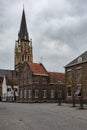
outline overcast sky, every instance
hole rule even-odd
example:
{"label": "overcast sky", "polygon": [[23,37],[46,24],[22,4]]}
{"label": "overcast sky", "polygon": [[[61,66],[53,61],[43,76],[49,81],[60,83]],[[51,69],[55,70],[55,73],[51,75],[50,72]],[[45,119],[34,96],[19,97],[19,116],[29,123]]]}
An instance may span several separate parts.
{"label": "overcast sky", "polygon": [[[33,56],[34,62],[42,62],[45,67],[48,71],[53,71],[64,72],[64,66],[81,54],[85,51],[87,50],[87,0],[0,0],[0,69],[14,69],[14,52],[15,42],[18,38],[18,33],[20,26],[21,18],[23,9],[23,5],[24,3],[24,7],[26,16],[27,25],[29,36],[32,40],[33,44]],[[42,61],[41,61],[41,57],[42,57]]]}

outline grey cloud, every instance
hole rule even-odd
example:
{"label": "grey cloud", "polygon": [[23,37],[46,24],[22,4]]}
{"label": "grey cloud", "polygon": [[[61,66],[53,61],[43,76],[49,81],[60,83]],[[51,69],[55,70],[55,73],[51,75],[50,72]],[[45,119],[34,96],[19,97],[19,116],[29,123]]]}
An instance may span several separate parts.
{"label": "grey cloud", "polygon": [[19,30],[21,17],[22,13],[23,3],[24,3],[26,15],[28,29],[29,31],[30,38],[32,38],[33,42],[34,62],[35,61],[39,62],[41,57],[43,57],[43,62],[46,67],[48,70],[57,71],[64,71],[63,66],[69,62],[74,58],[83,52],[87,46],[87,33],[86,29],[87,25],[87,7],[86,9],[87,1],[85,0],[62,0],[60,1],[56,0],[52,1],[48,0],[36,0],[38,1],[32,0],[13,0],[15,1],[9,0],[0,0],[0,44],[2,45],[0,48],[0,56],[5,55],[3,56],[7,58],[6,59],[10,58],[11,59],[11,63],[7,60],[1,61],[0,64],[0,68],[1,66],[10,67],[8,68],[13,67],[14,61],[13,63],[14,52],[13,54],[15,41],[17,38],[18,32]]}

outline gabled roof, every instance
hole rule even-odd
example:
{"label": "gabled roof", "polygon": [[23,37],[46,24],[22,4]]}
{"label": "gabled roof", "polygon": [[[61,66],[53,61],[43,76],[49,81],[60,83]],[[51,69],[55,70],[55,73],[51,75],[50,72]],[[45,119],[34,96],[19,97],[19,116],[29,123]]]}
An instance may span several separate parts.
{"label": "gabled roof", "polygon": [[40,63],[36,63],[28,62],[28,64],[32,72],[33,73],[39,75],[44,75],[48,76],[48,74],[46,70],[42,64]]}
{"label": "gabled roof", "polygon": [[20,29],[18,36],[19,39],[24,40],[28,40],[29,41],[28,33],[27,28],[26,21],[24,8],[23,10],[21,22]]}
{"label": "gabled roof", "polygon": [[65,74],[64,73],[54,72],[49,72],[50,78],[50,84],[56,83],[60,82],[58,83],[64,83],[65,79]]}
{"label": "gabled roof", "polygon": [[6,84],[9,85],[19,85],[19,81],[17,77],[12,77],[14,78],[10,77],[6,77]]}
{"label": "gabled roof", "polygon": [[76,58],[68,64],[65,66],[65,68],[68,67],[79,64],[84,63],[82,62],[87,62],[87,51],[85,51],[85,52]]}

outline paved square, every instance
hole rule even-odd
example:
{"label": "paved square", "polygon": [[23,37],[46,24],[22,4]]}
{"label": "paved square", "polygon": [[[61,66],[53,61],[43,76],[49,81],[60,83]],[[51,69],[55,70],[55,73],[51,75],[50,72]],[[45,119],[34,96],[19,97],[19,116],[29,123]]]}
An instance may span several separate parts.
{"label": "paved square", "polygon": [[72,108],[70,104],[69,105],[65,104],[61,105],[63,106],[59,106],[55,103],[51,104],[52,103],[35,103],[31,104],[13,103],[6,103],[0,102],[0,130],[87,130],[87,110],[79,110],[76,108]]}

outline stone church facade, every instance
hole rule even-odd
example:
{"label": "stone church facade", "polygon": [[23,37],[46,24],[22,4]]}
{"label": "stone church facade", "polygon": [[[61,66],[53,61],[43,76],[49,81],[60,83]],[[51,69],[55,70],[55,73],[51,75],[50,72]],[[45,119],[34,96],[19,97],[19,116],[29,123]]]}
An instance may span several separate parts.
{"label": "stone church facade", "polygon": [[15,52],[14,57],[15,64],[14,62],[15,70],[18,71],[19,70],[24,62],[24,61],[33,62],[33,56],[32,43],[32,39],[29,39],[29,36],[27,28],[26,20],[24,8],[23,10],[21,22],[20,29],[18,35],[18,39],[15,44],[15,51],[14,54]]}

